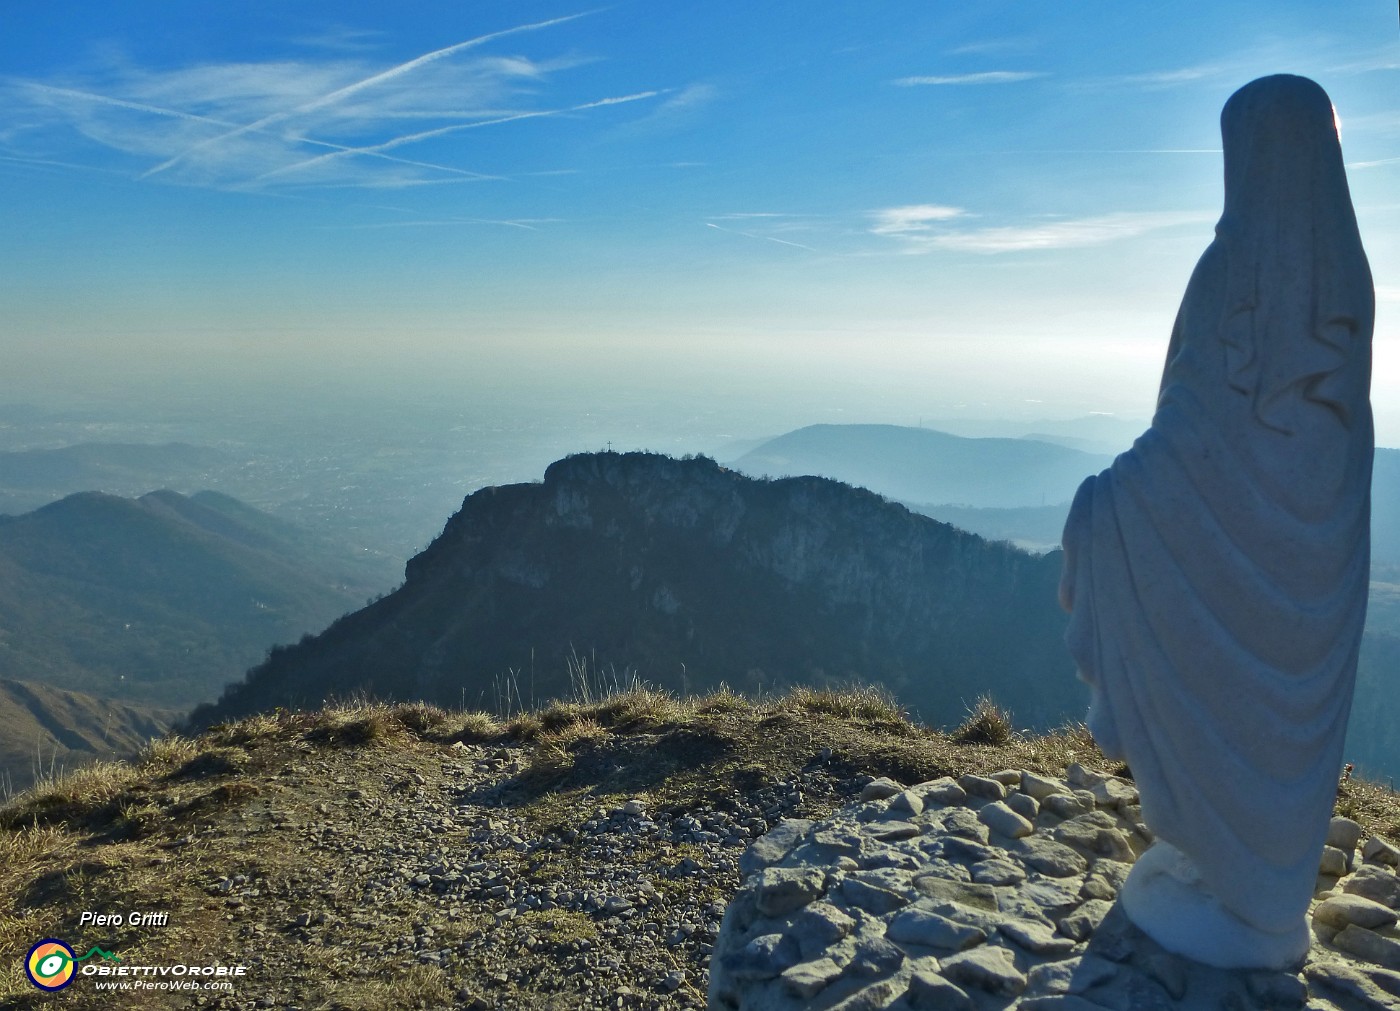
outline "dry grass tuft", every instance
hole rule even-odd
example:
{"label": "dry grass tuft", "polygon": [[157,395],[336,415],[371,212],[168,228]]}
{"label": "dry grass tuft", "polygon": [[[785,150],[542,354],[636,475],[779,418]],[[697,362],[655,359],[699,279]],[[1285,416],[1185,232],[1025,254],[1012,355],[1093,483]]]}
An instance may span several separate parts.
{"label": "dry grass tuft", "polygon": [[270,712],[256,714],[230,724],[221,724],[210,728],[206,733],[206,738],[221,745],[248,748],[273,740],[277,740],[291,733],[304,729],[310,722],[304,714],[291,713],[280,708]]}
{"label": "dry grass tuft", "polygon": [[1389,840],[1392,844],[1400,843],[1400,794],[1381,784],[1366,780],[1353,778],[1339,783],[1335,814],[1353,819],[1361,824],[1365,833],[1378,835]]}
{"label": "dry grass tuft", "polygon": [[526,773],[537,782],[562,776],[573,767],[574,759],[572,752],[582,742],[606,738],[610,732],[596,721],[588,717],[581,717],[574,722],[563,725],[554,730],[543,730],[539,735]]}
{"label": "dry grass tuft", "polygon": [[589,717],[592,707],[578,702],[553,701],[538,713],[544,731],[548,733],[561,730]]}
{"label": "dry grass tuft", "polygon": [[612,695],[588,707],[593,718],[604,727],[616,730],[636,730],[683,724],[688,721],[689,709],[685,704],[669,693],[644,686],[638,686]]}
{"label": "dry grass tuft", "polygon": [[357,981],[333,979],[328,983],[325,1000],[318,1006],[318,1011],[397,1011],[404,1008],[438,1008],[451,1006],[453,994],[443,970],[436,966],[417,964],[408,967],[390,979],[372,979]]}
{"label": "dry grass tuft", "polygon": [[307,741],[333,747],[358,747],[403,737],[409,731],[398,717],[397,708],[386,704],[360,702],[324,710],[316,716],[313,725],[304,733]]}
{"label": "dry grass tuft", "polygon": [[784,697],[778,701],[778,705],[812,713],[818,713],[845,719],[885,725],[897,724],[910,725],[906,712],[887,689],[880,686],[866,685],[840,689],[816,689],[803,686],[795,687]]}
{"label": "dry grass tuft", "polygon": [[150,740],[136,756],[135,763],[140,769],[155,771],[185,764],[195,758],[204,749],[202,743],[173,733],[166,736]]}
{"label": "dry grass tuft", "polygon": [[543,724],[539,716],[531,712],[527,712],[516,716],[508,720],[502,727],[502,733],[509,738],[520,741],[533,741],[539,738],[544,730]]}
{"label": "dry grass tuft", "polygon": [[0,809],[0,829],[11,829],[27,825],[50,825],[81,822],[110,804],[127,790],[137,778],[137,771],[127,762],[93,762],[74,771],[42,779]]}
{"label": "dry grass tuft", "polygon": [[698,715],[712,715],[729,714],[745,711],[752,707],[752,703],[746,698],[733,690],[726,684],[721,684],[719,688],[704,695],[695,697],[689,700],[690,709]]}
{"label": "dry grass tuft", "polygon": [[977,699],[967,718],[951,735],[953,741],[960,744],[1001,746],[1009,743],[1015,736],[1014,726],[1011,715],[994,702],[990,696],[984,695]]}
{"label": "dry grass tuft", "polygon": [[477,711],[469,711],[454,714],[453,723],[458,729],[445,736],[448,741],[478,742],[495,738],[501,735],[502,729],[497,720],[489,714]]}
{"label": "dry grass tuft", "polygon": [[420,702],[398,704],[390,710],[390,715],[405,729],[423,739],[435,739],[441,736],[443,730],[452,720],[451,715],[440,707]]}

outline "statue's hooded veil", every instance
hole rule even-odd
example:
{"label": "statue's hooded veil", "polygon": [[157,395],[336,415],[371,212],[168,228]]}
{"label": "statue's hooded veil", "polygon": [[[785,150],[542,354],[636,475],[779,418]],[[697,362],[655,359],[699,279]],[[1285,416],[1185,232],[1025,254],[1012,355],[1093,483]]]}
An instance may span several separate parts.
{"label": "statue's hooded veil", "polygon": [[1348,192],[1331,103],[1320,87],[1304,78],[1281,76],[1254,81],[1231,97],[1222,115],[1226,171],[1225,208],[1213,241],[1192,274],[1175,324],[1153,425],[1113,466],[1080,486],[1065,531],[1064,598],[1072,604],[1067,643],[1092,693],[1089,726],[1107,753],[1126,759],[1140,788],[1144,819],[1156,835],[1191,857],[1210,891],[1234,914],[1263,931],[1283,931],[1307,911],[1335,793],[1366,605],[1369,562],[1369,493],[1373,437],[1368,395],[1374,295]]}

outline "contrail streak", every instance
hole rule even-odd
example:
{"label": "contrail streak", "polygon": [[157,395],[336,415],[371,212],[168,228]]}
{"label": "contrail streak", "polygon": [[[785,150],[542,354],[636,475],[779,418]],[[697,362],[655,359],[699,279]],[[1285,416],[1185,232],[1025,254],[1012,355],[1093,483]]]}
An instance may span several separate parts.
{"label": "contrail streak", "polygon": [[463,51],[512,34],[540,29],[575,20],[593,12],[587,11],[495,32],[427,53],[389,69],[336,90],[288,111],[273,113],[251,124],[239,127],[219,136],[202,141],[143,173],[139,178],[144,179],[162,172],[178,164],[195,151],[306,113],[316,111],[361,91],[415,70],[420,67]]}
{"label": "contrail streak", "polygon": [[[21,80],[20,86],[32,90],[164,117],[178,119],[225,128],[233,127],[240,133],[254,132],[271,135],[280,139],[311,146],[327,148],[337,152],[356,152],[394,163],[446,172],[483,180],[498,179],[502,177],[453,167],[401,158],[370,151],[361,152],[348,146],[324,141],[298,134],[290,135],[253,127],[241,127],[231,122],[172,109],[140,103],[89,92],[40,84]],[[223,137],[232,136],[231,132]]]}
{"label": "contrail streak", "polygon": [[393,138],[380,144],[357,148],[347,148],[272,170],[257,177],[254,181],[260,181],[273,177],[299,171],[344,157],[360,154],[375,155],[408,144],[456,132],[527,119],[556,116],[604,106],[620,104],[654,97],[662,92],[648,91],[630,95],[606,98],[565,108],[526,112],[464,124],[457,124]]}

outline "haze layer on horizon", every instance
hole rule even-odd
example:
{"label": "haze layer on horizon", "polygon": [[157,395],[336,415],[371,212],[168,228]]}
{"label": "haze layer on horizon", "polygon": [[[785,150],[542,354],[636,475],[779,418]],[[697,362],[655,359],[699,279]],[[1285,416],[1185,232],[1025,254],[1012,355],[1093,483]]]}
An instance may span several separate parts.
{"label": "haze layer on horizon", "polygon": [[599,8],[551,3],[171,5],[139,0],[101,10],[64,1],[9,12],[0,42],[0,397],[37,403],[201,397],[207,389],[285,391],[316,383],[389,401],[423,392],[505,396],[594,395],[664,406],[669,397],[709,397],[738,411],[764,397],[811,421],[1150,413],[1175,306],[1221,208],[1218,111],[1235,88],[1265,73],[1305,73],[1327,88],[1339,111],[1352,192],[1377,285],[1374,397],[1381,443],[1400,446],[1400,49],[1394,11],[1383,4],[1191,0],[1152,11],[1105,1],[1053,7],[1020,3],[807,5],[621,3]]}

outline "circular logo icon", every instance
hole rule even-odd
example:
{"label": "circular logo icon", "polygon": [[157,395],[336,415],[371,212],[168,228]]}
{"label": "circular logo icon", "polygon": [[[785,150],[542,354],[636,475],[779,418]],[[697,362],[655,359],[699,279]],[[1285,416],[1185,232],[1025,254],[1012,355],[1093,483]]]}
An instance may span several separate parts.
{"label": "circular logo icon", "polygon": [[72,948],[63,941],[51,938],[40,941],[30,949],[25,963],[27,976],[33,985],[45,991],[57,991],[71,984],[74,974],[76,957]]}

